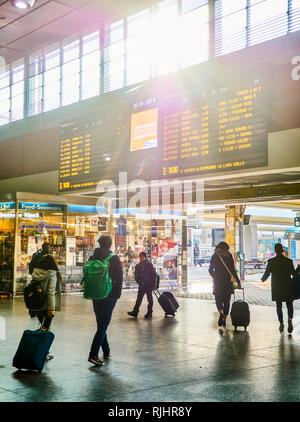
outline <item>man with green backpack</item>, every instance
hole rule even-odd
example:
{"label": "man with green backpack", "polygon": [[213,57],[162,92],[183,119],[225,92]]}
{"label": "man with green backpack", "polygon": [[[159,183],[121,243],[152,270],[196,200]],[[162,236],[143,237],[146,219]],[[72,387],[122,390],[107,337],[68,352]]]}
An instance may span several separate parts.
{"label": "man with green backpack", "polygon": [[88,361],[98,366],[105,365],[98,355],[101,346],[104,359],[110,359],[110,348],[107,339],[106,331],[112,317],[112,313],[117,301],[121,296],[123,277],[122,265],[118,256],[113,254],[110,250],[112,244],[112,240],[110,236],[102,235],[98,240],[100,247],[95,249],[93,256],[90,257],[84,268],[84,276],[83,280],[84,288],[84,298],[93,300],[93,308],[96,316],[97,326],[97,330],[92,343]]}

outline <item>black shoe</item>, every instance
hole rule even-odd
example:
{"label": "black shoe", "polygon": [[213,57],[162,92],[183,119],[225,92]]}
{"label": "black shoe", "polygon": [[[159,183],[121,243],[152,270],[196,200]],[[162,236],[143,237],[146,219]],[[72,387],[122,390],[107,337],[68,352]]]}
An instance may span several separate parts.
{"label": "black shoe", "polygon": [[152,317],[152,313],[146,313],[148,314],[144,315],[144,318],[147,319],[151,319]]}
{"label": "black shoe", "polygon": [[138,313],[137,313],[133,311],[129,312],[126,313],[129,315],[135,317],[137,317]]}
{"label": "black shoe", "polygon": [[224,317],[222,312],[219,316],[218,325],[218,326],[222,326],[223,325],[223,321]]}
{"label": "black shoe", "polygon": [[225,329],[226,327],[226,320],[224,317],[223,320],[222,324]]}
{"label": "black shoe", "polygon": [[290,317],[288,320],[288,333],[290,334],[292,333],[293,329],[292,319]]}

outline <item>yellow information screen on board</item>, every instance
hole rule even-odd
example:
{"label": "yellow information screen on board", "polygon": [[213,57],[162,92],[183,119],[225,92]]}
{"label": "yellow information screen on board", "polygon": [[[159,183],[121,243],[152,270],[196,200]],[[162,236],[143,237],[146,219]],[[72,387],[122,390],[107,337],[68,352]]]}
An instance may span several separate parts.
{"label": "yellow information screen on board", "polygon": [[158,137],[158,108],[154,108],[138,112],[131,114],[131,124],[130,147],[130,152],[137,151],[157,147]]}

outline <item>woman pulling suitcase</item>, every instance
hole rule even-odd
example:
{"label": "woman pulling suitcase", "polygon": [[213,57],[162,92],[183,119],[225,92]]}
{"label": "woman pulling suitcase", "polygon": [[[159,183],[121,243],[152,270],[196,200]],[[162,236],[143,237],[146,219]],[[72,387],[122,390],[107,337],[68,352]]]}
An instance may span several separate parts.
{"label": "woman pulling suitcase", "polygon": [[216,247],[210,262],[209,272],[213,279],[213,293],[215,296],[215,301],[219,314],[218,326],[226,328],[226,319],[229,313],[231,296],[234,292],[234,283],[236,283],[236,288],[241,289],[241,283],[234,267],[234,261],[229,249],[229,245],[225,242],[220,242]]}

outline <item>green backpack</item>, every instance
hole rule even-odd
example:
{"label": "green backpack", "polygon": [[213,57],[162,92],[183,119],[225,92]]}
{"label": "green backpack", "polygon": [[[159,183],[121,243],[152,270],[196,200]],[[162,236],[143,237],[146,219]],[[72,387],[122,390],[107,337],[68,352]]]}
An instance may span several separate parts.
{"label": "green backpack", "polygon": [[84,277],[84,290],[83,297],[87,299],[103,299],[108,296],[112,289],[112,280],[109,274],[109,262],[113,254],[111,254],[102,261],[98,260],[89,260],[86,264],[83,269]]}

